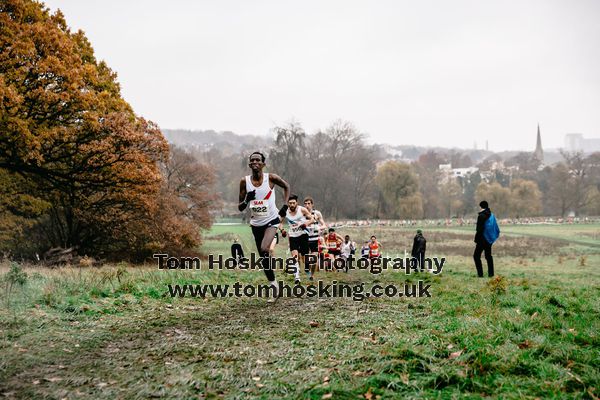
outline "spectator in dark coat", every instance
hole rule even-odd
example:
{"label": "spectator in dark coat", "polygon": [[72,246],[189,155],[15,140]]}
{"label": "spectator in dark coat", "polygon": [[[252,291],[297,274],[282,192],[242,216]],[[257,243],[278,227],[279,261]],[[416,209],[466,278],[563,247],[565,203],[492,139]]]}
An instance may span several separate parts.
{"label": "spectator in dark coat", "polygon": [[485,239],[484,234],[485,223],[492,214],[487,201],[483,201],[479,203],[481,210],[478,215],[476,227],[476,232],[474,240],[476,247],[474,253],[474,258],[475,266],[477,271],[478,277],[483,277],[483,269],[481,259],[482,252],[485,252],[485,257],[487,264],[489,277],[494,277],[494,269],[492,253],[492,245]]}
{"label": "spectator in dark coat", "polygon": [[423,262],[425,257],[426,245],[426,240],[423,235],[420,228],[414,238],[411,254],[412,257],[417,259],[420,268],[422,271],[424,267]]}

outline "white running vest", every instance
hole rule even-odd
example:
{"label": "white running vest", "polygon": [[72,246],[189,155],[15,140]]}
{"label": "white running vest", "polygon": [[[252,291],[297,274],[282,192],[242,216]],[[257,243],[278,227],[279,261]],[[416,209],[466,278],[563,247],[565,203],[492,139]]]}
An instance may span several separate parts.
{"label": "white running vest", "polygon": [[251,175],[245,176],[246,186],[246,191],[249,192],[256,189],[256,194],[255,199],[250,201],[249,206],[251,213],[250,225],[255,226],[263,226],[275,219],[278,218],[278,210],[275,201],[275,191],[269,186],[269,174],[264,172],[261,187],[256,187],[252,184]]}
{"label": "white running vest", "polygon": [[317,210],[312,209],[311,214],[312,215],[315,222],[313,222],[313,223],[309,229],[309,241],[317,241],[319,237],[319,222],[316,216],[316,214]]}
{"label": "white running vest", "polygon": [[296,213],[293,215],[291,215],[289,208],[286,213],[286,219],[288,223],[290,228],[288,233],[290,237],[298,237],[302,235],[307,233],[307,230],[299,227],[299,226],[307,221],[305,217],[302,212],[303,207],[297,205]]}
{"label": "white running vest", "polygon": [[352,246],[352,242],[350,240],[348,243],[344,242],[342,243],[341,252],[342,255],[349,256],[351,253]]}

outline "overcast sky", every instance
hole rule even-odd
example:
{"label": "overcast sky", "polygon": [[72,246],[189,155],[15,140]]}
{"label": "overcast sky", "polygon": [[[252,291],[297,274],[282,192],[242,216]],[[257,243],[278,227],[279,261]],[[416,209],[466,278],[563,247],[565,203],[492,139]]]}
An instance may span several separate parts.
{"label": "overcast sky", "polygon": [[534,150],[538,120],[541,126],[543,147],[563,147],[564,133],[582,133],[587,137],[600,137],[600,0],[560,1],[441,1],[286,1],[214,1],[52,0],[44,2],[53,10],[61,8],[71,28],[85,30],[98,56],[117,72],[124,98],[133,106],[136,113],[158,123],[163,128],[230,130],[241,134],[267,134],[270,128],[294,118],[311,134],[339,117],[352,122],[374,142],[472,148],[475,142],[482,149],[488,139],[490,150]]}

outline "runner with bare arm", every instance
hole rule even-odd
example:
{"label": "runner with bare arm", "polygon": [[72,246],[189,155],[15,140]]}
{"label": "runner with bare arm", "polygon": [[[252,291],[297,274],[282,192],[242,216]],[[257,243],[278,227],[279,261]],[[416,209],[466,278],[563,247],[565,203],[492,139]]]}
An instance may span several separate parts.
{"label": "runner with bare arm", "polygon": [[[265,166],[265,155],[257,151],[249,156],[249,166],[252,171],[251,175],[246,176],[240,181],[238,210],[242,211],[249,207],[251,211],[250,223],[255,241],[259,254],[263,258],[262,263],[264,272],[273,289],[274,296],[269,301],[275,301],[279,295],[274,272],[271,268],[270,255],[270,248],[280,222],[280,218],[285,217],[288,206],[287,204],[290,192],[289,184],[276,174],[262,172]],[[284,204],[278,211],[275,200],[275,185],[284,189]]]}
{"label": "runner with bare arm", "polygon": [[[304,206],[311,214],[313,218],[313,222],[310,226],[309,231],[309,250],[312,258],[316,260],[319,254],[319,243],[320,231],[326,228],[326,224],[320,211],[314,209],[314,201],[312,197],[308,196],[304,200]],[[310,281],[314,281],[314,274],[318,263],[315,261],[310,263],[308,272]]]}
{"label": "runner with bare arm", "polygon": [[[308,227],[313,223],[313,218],[308,209],[298,205],[298,196],[293,194],[289,197],[287,213],[284,219],[288,223],[289,229],[287,233],[289,240],[289,246],[292,256],[295,260],[295,284],[300,284],[300,271],[302,264],[308,273],[308,266],[305,258],[309,252],[309,246],[308,242],[309,232]],[[282,229],[284,221],[282,221],[279,227]],[[282,231],[282,235],[287,232]]]}

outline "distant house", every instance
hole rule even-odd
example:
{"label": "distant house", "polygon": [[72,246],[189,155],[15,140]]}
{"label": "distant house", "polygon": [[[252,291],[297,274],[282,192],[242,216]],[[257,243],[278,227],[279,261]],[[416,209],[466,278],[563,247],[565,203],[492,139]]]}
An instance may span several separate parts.
{"label": "distant house", "polygon": [[438,168],[442,172],[441,181],[444,183],[448,182],[450,179],[454,179],[467,177],[476,172],[480,169],[476,167],[456,168],[452,168],[450,164],[440,164]]}
{"label": "distant house", "polygon": [[565,150],[572,152],[577,152],[581,151],[586,152],[591,152],[600,151],[600,138],[584,138],[582,134],[578,133],[571,133],[565,135]]}
{"label": "distant house", "polygon": [[469,167],[465,168],[455,168],[451,169],[453,177],[457,178],[460,177],[465,177],[470,175],[473,173],[477,172],[479,169],[476,167]]}

